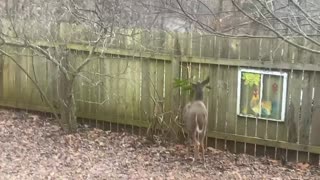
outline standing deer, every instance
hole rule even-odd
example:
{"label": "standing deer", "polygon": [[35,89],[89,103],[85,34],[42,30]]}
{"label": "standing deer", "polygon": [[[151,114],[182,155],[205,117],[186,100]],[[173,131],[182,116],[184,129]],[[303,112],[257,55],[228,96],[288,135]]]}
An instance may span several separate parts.
{"label": "standing deer", "polygon": [[204,156],[204,140],[206,135],[208,120],[208,111],[203,101],[203,88],[209,81],[209,76],[207,79],[201,82],[197,82],[196,84],[192,84],[192,88],[194,92],[194,100],[185,105],[183,112],[183,120],[185,124],[185,128],[188,134],[188,155],[190,150],[190,145],[194,145],[194,158],[196,159],[200,159],[199,154],[199,147],[201,147],[202,152],[202,156],[203,162],[205,161]]}

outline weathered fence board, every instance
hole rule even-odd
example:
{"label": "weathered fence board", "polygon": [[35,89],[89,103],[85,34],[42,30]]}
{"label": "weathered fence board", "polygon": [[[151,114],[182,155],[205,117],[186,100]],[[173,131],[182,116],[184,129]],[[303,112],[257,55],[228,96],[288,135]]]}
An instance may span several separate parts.
{"label": "weathered fence board", "polygon": [[209,108],[208,117],[208,131],[216,131],[217,129],[217,124],[218,120],[217,116],[218,110],[217,111],[218,106],[217,102],[218,96],[218,68],[220,67],[214,66],[210,66],[209,73],[210,78],[210,82],[209,84],[211,87],[211,89],[208,95],[209,99],[211,99],[211,101],[209,101],[208,110]]}
{"label": "weathered fence board", "polygon": [[4,59],[4,55],[0,55],[0,99],[4,99],[3,98],[4,93],[3,95],[3,90],[4,88],[3,89],[4,82],[4,64],[5,60]]}

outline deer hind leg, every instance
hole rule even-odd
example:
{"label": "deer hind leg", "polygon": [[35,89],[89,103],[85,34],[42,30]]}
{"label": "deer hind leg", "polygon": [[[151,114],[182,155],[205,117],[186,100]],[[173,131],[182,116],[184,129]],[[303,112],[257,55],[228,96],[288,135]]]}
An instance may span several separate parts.
{"label": "deer hind leg", "polygon": [[200,159],[199,154],[199,148],[200,144],[199,139],[199,134],[195,131],[193,134],[193,139],[194,153],[194,158],[196,159]]}
{"label": "deer hind leg", "polygon": [[205,155],[204,157],[205,151],[205,146],[204,142],[205,138],[203,134],[202,133],[201,142],[200,140],[200,145],[202,153],[202,157],[203,163],[205,160]]}
{"label": "deer hind leg", "polygon": [[199,145],[196,141],[194,144],[194,156],[195,160],[200,159],[199,152]]}
{"label": "deer hind leg", "polygon": [[187,142],[186,146],[187,144],[187,158],[191,157],[190,156],[191,147],[192,143],[192,138],[191,140],[190,135],[188,135]]}

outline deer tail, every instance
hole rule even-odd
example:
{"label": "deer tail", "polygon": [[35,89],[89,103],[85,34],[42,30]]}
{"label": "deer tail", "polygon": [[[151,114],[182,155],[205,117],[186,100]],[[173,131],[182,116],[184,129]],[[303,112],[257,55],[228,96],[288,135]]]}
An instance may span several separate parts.
{"label": "deer tail", "polygon": [[197,119],[198,116],[196,114],[196,129],[197,133],[200,133],[204,130],[199,128],[198,117]]}
{"label": "deer tail", "polygon": [[199,138],[200,133],[202,133],[203,129],[201,129],[200,130],[198,121],[198,117],[197,114],[195,119],[196,121],[196,126],[195,137],[196,135],[195,141],[198,146],[200,145]]}

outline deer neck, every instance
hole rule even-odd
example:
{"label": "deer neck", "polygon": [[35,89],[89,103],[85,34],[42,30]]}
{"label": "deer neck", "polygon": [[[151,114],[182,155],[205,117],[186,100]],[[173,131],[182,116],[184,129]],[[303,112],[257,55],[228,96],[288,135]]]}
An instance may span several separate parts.
{"label": "deer neck", "polygon": [[194,101],[203,101],[203,92],[195,92],[195,96]]}

